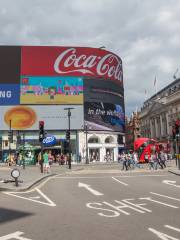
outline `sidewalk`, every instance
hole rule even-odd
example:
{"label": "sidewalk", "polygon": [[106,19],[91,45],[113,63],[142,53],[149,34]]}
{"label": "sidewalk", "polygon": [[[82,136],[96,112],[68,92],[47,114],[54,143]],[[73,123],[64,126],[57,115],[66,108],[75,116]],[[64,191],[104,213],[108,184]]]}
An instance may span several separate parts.
{"label": "sidewalk", "polygon": [[[68,165],[58,166],[60,165],[53,165],[51,168],[51,173],[47,174],[48,173],[41,173],[40,171],[40,167],[38,166],[26,166],[24,170],[22,167],[18,167],[14,166],[15,167],[0,166],[0,191],[22,191],[30,189],[31,187],[44,179],[48,177],[69,172],[76,171],[82,169],[82,166],[75,165],[72,165],[72,169],[70,170],[68,167]],[[18,187],[15,186],[15,182],[4,183],[3,181],[6,180],[13,180],[13,178],[11,176],[11,171],[15,168],[16,168],[20,170],[20,175],[19,180],[22,181],[20,180],[24,181],[21,183],[20,182]]]}

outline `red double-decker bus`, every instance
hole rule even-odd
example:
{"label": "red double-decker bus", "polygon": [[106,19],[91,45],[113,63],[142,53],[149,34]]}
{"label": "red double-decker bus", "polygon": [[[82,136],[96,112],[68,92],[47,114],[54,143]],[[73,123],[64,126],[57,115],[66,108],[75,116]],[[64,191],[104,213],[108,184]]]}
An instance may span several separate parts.
{"label": "red double-decker bus", "polygon": [[137,138],[139,139],[135,140],[134,145],[134,151],[136,151],[138,155],[139,161],[140,162],[145,162],[145,153],[147,153],[150,157],[152,149],[158,151],[158,142],[153,139],[147,138]]}

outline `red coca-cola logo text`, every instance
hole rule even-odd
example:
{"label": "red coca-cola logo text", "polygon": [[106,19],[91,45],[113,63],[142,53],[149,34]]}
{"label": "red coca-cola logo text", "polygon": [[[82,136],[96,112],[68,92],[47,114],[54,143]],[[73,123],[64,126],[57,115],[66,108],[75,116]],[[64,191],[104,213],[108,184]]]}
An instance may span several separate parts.
{"label": "red coca-cola logo text", "polygon": [[114,80],[122,82],[123,78],[122,66],[122,62],[120,58],[114,54],[110,52],[103,50],[93,48],[57,47],[26,47],[25,45],[22,49],[22,60],[21,73],[22,75],[49,76],[59,76],[57,75],[66,76],[88,76],[93,78],[97,77]]}
{"label": "red coca-cola logo text", "polygon": [[89,55],[81,54],[78,55],[77,51],[75,48],[71,48],[64,51],[59,55],[54,64],[54,69],[57,73],[62,74],[77,72],[84,74],[96,75],[95,74],[93,69],[95,69],[97,75],[102,76],[107,75],[109,79],[110,78],[114,78],[114,79],[122,81],[122,65],[121,61],[118,57],[113,54],[109,53],[101,57],[96,55]]}

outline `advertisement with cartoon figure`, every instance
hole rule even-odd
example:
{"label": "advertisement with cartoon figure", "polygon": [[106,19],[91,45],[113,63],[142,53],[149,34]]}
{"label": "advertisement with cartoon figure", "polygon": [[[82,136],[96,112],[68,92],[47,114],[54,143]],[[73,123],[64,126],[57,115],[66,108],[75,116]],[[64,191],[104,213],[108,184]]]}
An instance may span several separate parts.
{"label": "advertisement with cartoon figure", "polygon": [[49,77],[45,76],[46,77],[34,76],[21,76],[20,97],[20,103],[23,104],[83,104],[83,82],[82,78],[78,77],[61,77],[53,76]]}

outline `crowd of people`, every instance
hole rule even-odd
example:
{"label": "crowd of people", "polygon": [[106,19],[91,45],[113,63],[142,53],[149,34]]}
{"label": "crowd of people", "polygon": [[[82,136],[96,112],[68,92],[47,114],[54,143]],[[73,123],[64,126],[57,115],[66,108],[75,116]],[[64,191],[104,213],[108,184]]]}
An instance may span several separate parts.
{"label": "crowd of people", "polygon": [[53,154],[52,154],[51,150],[45,150],[42,155],[42,160],[41,157],[41,151],[38,155],[38,163],[39,165],[43,164],[43,171],[44,173],[48,173],[50,172],[50,168],[53,163],[58,163],[60,165],[68,164],[69,156],[68,154],[59,153],[55,155]]}
{"label": "crowd of people", "polygon": [[[162,151],[156,152],[158,151],[151,151],[151,153],[150,155],[147,151],[144,156],[145,163],[147,163],[149,169],[157,170],[158,168],[162,169],[166,168],[166,162],[168,158],[167,153],[161,150]],[[137,168],[142,168],[143,166],[139,161],[137,152],[133,151],[135,152],[126,152],[128,153],[122,152],[118,157],[118,162],[122,164],[122,170],[126,170]]]}

